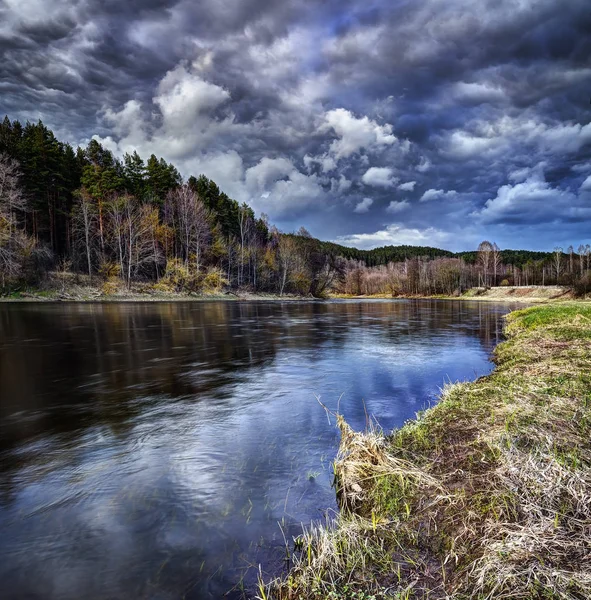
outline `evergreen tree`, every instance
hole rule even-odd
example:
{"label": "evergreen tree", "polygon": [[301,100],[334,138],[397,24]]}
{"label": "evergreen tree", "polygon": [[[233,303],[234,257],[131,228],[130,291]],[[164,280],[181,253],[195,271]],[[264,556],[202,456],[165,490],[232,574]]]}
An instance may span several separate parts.
{"label": "evergreen tree", "polygon": [[143,160],[135,150],[132,154],[126,153],[124,156],[124,169],[125,185],[127,192],[139,200],[143,200],[146,189],[146,168]]}

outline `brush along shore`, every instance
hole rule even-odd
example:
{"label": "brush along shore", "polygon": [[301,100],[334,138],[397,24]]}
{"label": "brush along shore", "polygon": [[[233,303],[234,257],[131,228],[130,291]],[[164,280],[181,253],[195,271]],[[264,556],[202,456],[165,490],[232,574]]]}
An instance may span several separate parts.
{"label": "brush along shore", "polygon": [[373,427],[362,433],[354,432],[339,414],[336,419],[342,437],[334,468],[340,514],[326,524],[313,526],[295,540],[291,570],[284,578],[258,587],[262,599],[326,599],[418,598],[441,599],[591,599],[591,306],[580,302],[533,307],[510,314],[506,324],[507,340],[495,349],[496,371],[474,382],[457,384],[444,388],[440,403],[388,436]]}

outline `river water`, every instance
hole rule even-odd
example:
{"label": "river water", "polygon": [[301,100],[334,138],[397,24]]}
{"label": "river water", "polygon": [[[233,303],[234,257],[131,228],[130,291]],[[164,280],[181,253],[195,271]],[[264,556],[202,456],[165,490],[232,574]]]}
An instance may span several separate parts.
{"label": "river water", "polygon": [[462,301],[309,301],[301,302],[235,302],[0,305],[0,597],[7,599],[211,599],[239,597],[255,583],[259,564],[271,576],[284,569],[284,534],[289,541],[304,525],[336,508],[330,466],[338,445],[338,434],[314,396],[333,409],[338,405],[353,428],[364,428],[366,410],[387,430],[398,426],[432,403],[444,382],[471,379],[491,371],[490,353],[501,337],[502,317],[511,306]]}

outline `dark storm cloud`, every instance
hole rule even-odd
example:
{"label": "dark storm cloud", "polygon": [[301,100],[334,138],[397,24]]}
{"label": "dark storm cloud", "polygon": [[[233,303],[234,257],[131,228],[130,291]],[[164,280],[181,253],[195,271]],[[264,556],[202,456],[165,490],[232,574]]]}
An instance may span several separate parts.
{"label": "dark storm cloud", "polygon": [[564,3],[547,0],[427,0],[423,2],[303,0],[102,1],[56,2],[50,7],[38,0],[0,0],[0,108],[14,118],[43,120],[72,142],[81,142],[95,134],[117,153],[137,148],[143,155],[155,152],[178,164],[185,175],[204,171],[235,197],[252,203],[286,229],[304,224],[315,234],[367,246],[389,243],[438,244],[454,248],[471,247],[483,236],[503,244],[542,247],[588,241],[589,193],[579,188],[591,172],[591,13],[585,0]]}

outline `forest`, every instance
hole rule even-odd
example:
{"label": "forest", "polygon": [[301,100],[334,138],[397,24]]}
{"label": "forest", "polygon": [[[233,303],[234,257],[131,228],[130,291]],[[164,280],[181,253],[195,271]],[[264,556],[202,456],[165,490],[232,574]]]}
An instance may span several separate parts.
{"label": "forest", "polygon": [[591,251],[589,245],[539,252],[500,249],[495,243],[484,241],[472,252],[455,253],[431,247],[409,246],[388,246],[364,251],[313,238],[304,228],[290,233],[277,231],[264,214],[257,216],[251,208],[227,196],[207,175],[189,176],[185,181],[175,166],[152,154],[146,161],[135,152],[118,158],[94,139],[83,149],[60,141],[42,122],[22,124],[5,117],[0,126],[0,294],[30,286],[40,288],[54,285],[60,274],[67,274],[96,286],[104,295],[127,289],[145,292],[216,292],[238,290],[322,297],[331,292],[355,295],[457,295],[467,288],[501,285],[567,285],[584,294],[589,287]]}

